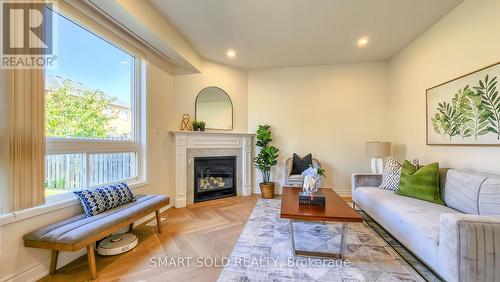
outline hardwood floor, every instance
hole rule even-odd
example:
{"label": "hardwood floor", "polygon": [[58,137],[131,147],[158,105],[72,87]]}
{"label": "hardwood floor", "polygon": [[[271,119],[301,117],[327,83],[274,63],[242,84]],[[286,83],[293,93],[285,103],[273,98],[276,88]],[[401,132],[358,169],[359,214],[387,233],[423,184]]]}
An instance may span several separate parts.
{"label": "hardwood floor", "polygon": [[[201,257],[209,257],[206,262],[211,262],[215,258],[228,257],[241,233],[252,210],[260,196],[256,195],[245,197],[235,197],[195,204],[185,208],[178,209],[172,208],[160,215],[166,218],[162,223],[163,232],[159,234],[155,229],[156,225],[150,226],[143,224],[134,228],[134,232],[139,238],[139,245],[133,250],[121,255],[105,257],[96,254],[96,260],[98,275],[97,281],[113,281],[117,280],[130,281],[146,280],[151,281],[216,281],[222,267],[197,267],[197,259]],[[57,270],[56,274],[45,277],[39,281],[82,281],[91,280],[87,262],[88,257],[84,256]],[[190,266],[182,267],[176,258],[191,257]],[[163,266],[153,267],[159,263],[159,257],[170,263],[174,262],[179,266]],[[152,218],[148,223],[156,220]]]}
{"label": "hardwood floor", "polygon": [[[96,262],[98,274],[98,281],[139,281],[175,281],[179,282],[190,281],[216,281],[222,268],[218,267],[197,267],[197,259],[201,257],[208,257],[207,264],[214,258],[228,257],[240,235],[260,195],[253,195],[246,197],[235,197],[218,200],[203,202],[179,209],[172,208],[162,213],[162,228],[163,232],[159,234],[156,229],[156,223],[152,226],[146,226],[152,222],[156,222],[154,218],[143,224],[134,228],[134,232],[139,238],[139,245],[133,250],[121,255],[107,257],[96,254]],[[39,281],[84,281],[91,280],[86,256],[84,256],[57,270],[56,274],[45,277]],[[191,266],[187,267],[180,266],[180,262],[170,260],[166,262],[175,262],[178,266],[163,266],[155,267],[150,265],[157,265],[159,258],[175,258],[192,257]],[[351,197],[343,197],[349,203]],[[280,199],[279,194],[275,198]]]}

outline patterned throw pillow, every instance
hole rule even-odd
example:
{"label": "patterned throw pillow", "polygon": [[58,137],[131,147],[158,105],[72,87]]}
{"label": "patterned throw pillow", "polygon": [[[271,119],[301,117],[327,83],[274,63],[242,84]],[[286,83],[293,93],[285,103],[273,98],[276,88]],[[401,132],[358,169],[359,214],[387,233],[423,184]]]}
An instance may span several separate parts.
{"label": "patterned throw pillow", "polygon": [[[379,188],[395,191],[398,189],[400,180],[401,172],[402,165],[398,162],[392,158],[389,158],[386,164],[383,173],[381,186],[380,184]],[[417,167],[419,166],[419,159],[415,159],[410,162]]]}
{"label": "patterned throw pillow", "polygon": [[79,199],[85,213],[87,217],[90,217],[96,215],[105,211],[136,200],[135,196],[133,194],[127,184],[123,183],[118,183],[120,184],[115,184],[96,188],[92,190],[87,190],[75,191],[73,192]]}

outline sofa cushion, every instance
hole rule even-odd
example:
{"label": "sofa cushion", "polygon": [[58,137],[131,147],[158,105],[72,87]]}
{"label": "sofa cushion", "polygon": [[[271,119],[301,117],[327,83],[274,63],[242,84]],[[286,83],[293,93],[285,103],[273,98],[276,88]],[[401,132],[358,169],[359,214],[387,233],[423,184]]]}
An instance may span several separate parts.
{"label": "sofa cushion", "polygon": [[287,185],[289,186],[293,186],[302,187],[303,176],[299,174],[297,175],[294,174],[289,176]]}
{"label": "sofa cushion", "polygon": [[146,211],[157,204],[164,203],[166,206],[169,202],[169,197],[161,195],[138,195],[136,201],[118,207],[104,212],[92,217],[88,217],[83,213],[67,219],[38,229],[24,236],[24,240],[51,242],[63,244],[74,244],[96,235],[103,230],[111,227],[123,221],[131,218]]}
{"label": "sofa cushion", "polygon": [[481,186],[488,177],[450,169],[448,172],[446,179],[445,201],[447,206],[468,214],[479,214],[478,203],[479,194]]}
{"label": "sofa cushion", "polygon": [[[443,201],[445,201],[445,190],[447,174],[449,168],[446,168],[440,167],[439,172],[440,176],[439,178],[440,192],[440,196]],[[446,205],[446,202],[445,203]]]}
{"label": "sofa cushion", "polygon": [[482,183],[478,200],[478,211],[480,215],[500,215],[500,178],[493,177],[489,177]]}
{"label": "sofa cushion", "polygon": [[437,269],[437,249],[439,241],[440,215],[444,213],[460,213],[460,212],[442,205],[427,202],[412,198],[396,195],[391,191],[382,189],[375,187],[358,187],[353,193],[353,199],[356,204],[390,233],[398,240],[434,269]]}

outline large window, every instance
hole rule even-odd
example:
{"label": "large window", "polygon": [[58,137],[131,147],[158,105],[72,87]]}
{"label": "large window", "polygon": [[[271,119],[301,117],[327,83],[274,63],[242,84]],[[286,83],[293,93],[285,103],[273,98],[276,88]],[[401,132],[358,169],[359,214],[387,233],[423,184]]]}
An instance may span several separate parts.
{"label": "large window", "polygon": [[142,178],[141,167],[142,153],[141,148],[140,103],[139,88],[141,70],[138,58],[124,48],[107,40],[66,17],[54,12],[57,31],[55,41],[57,61],[57,67],[46,70],[46,98],[45,121],[47,148],[45,164],[45,175],[46,197],[74,190],[89,188],[100,185],[119,181],[136,182]]}

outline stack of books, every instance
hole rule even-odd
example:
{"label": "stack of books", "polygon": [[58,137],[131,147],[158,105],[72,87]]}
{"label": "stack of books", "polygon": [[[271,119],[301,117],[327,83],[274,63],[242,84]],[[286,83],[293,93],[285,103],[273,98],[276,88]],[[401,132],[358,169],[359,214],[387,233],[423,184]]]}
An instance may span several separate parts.
{"label": "stack of books", "polygon": [[323,207],[325,206],[325,197],[322,193],[318,192],[314,193],[309,193],[301,192],[299,195],[299,204],[302,205],[311,205]]}

